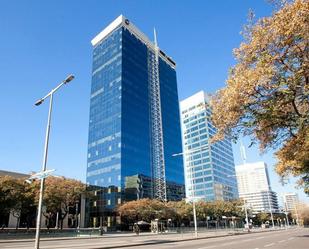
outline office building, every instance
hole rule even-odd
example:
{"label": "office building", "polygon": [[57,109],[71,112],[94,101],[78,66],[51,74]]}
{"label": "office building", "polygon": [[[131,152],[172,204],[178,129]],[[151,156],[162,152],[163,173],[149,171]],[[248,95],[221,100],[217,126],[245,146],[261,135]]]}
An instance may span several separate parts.
{"label": "office building", "polygon": [[283,209],[286,211],[291,212],[295,212],[296,208],[297,210],[297,205],[299,204],[299,200],[298,195],[297,193],[283,193],[282,197],[283,201]]}
{"label": "office building", "polygon": [[264,162],[258,162],[254,163],[245,163],[241,165],[236,165],[236,172],[238,187],[239,197],[245,200],[248,206],[254,213],[263,212],[277,212],[279,208],[278,205],[277,195],[271,188],[267,166]]}
{"label": "office building", "polygon": [[230,200],[238,197],[237,190],[236,178],[228,176],[235,176],[235,168],[231,142],[228,138],[210,145],[210,140],[216,132],[216,129],[213,125],[210,118],[211,114],[211,110],[209,106],[209,96],[201,91],[180,102],[181,114],[183,153],[185,168],[186,194],[188,198],[196,198],[208,201],[215,200]]}
{"label": "office building", "polygon": [[[173,153],[182,151],[180,121],[175,62],[159,48],[155,38],[153,42],[125,17],[121,15],[109,25],[92,40],[93,50],[93,60],[90,109],[87,170],[87,183],[94,191],[96,201],[90,201],[87,206],[86,219],[87,226],[98,226],[105,223],[107,227],[113,227],[119,223],[120,219],[115,212],[117,205],[129,200],[140,198],[154,198],[162,200],[181,200],[184,195],[184,183],[183,162],[181,157],[173,157]],[[182,193],[174,194],[178,189],[182,189]],[[168,190],[175,187],[175,191]]]}

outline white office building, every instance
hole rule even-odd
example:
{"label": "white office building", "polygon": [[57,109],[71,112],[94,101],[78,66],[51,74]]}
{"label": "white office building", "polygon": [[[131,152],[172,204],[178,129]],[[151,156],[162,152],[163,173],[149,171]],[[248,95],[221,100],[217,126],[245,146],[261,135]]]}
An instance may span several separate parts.
{"label": "white office building", "polygon": [[299,204],[299,199],[297,193],[283,193],[282,198],[283,200],[284,210],[289,212],[293,211],[294,212],[297,207],[298,202]]}
{"label": "white office building", "polygon": [[213,125],[210,119],[211,111],[209,105],[209,97],[202,90],[192,96],[180,102],[182,133],[183,151],[185,171],[186,194],[187,198],[195,198],[202,199],[206,201],[217,200],[229,200],[238,198],[236,178],[226,176],[235,175],[235,169],[231,141],[226,139],[210,145],[209,140],[216,133],[216,129]]}
{"label": "white office building", "polygon": [[238,187],[239,197],[247,202],[247,206],[251,208],[254,213],[263,212],[277,212],[279,209],[278,205],[278,201],[276,192],[272,191],[269,178],[267,166],[264,162],[258,162],[254,163],[247,163],[240,165],[236,165],[236,174]]}

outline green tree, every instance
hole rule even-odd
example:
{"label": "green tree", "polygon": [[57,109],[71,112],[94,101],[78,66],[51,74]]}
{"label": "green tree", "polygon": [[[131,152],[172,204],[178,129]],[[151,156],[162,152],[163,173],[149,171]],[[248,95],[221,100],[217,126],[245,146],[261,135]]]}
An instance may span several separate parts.
{"label": "green tree", "polygon": [[226,136],[230,136],[236,139],[240,134],[251,137],[253,142],[258,140],[262,151],[268,148],[273,148],[278,150],[276,154],[278,161],[276,168],[277,173],[284,178],[290,175],[302,177],[300,183],[305,187],[305,191],[309,194],[309,0],[296,0],[292,2],[286,1],[282,7],[269,17],[259,19],[256,23],[251,22],[246,26],[244,34],[245,39],[234,52],[237,63],[230,71],[226,87],[218,91],[212,99],[211,103],[213,110],[213,120],[218,132],[214,140],[218,140]]}

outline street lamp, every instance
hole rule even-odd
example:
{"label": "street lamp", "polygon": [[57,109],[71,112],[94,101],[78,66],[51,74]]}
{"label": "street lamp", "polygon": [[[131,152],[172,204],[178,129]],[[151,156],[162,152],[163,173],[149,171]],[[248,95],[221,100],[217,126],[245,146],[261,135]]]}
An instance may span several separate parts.
{"label": "street lamp", "polygon": [[246,224],[248,231],[249,232],[250,232],[250,228],[248,216],[248,213],[246,201],[247,200],[243,199],[244,203],[244,206],[246,218],[245,217]]}
{"label": "street lamp", "polygon": [[[245,219],[247,228],[248,230],[249,233],[250,231],[250,227],[249,223],[248,214],[247,206],[245,198],[243,198],[244,206],[245,213],[246,217]],[[227,175],[227,178],[232,177],[237,179],[237,175]]]}
{"label": "street lamp", "polygon": [[195,201],[202,198],[203,197],[191,197],[186,199],[189,201],[192,201],[193,213],[194,222],[194,226],[195,238],[198,238],[197,222],[196,208]]}
{"label": "street lamp", "polygon": [[[46,131],[45,141],[44,152],[43,161],[42,172],[46,171],[47,158],[48,150],[49,137],[50,131],[51,118],[53,99],[53,95],[59,88],[68,83],[74,79],[74,76],[71,74],[64,80],[55,88],[50,91],[47,95],[35,102],[35,105],[38,106],[42,104],[48,97],[50,97],[49,110],[48,115],[48,119]],[[42,207],[43,195],[44,189],[45,177],[42,177],[41,180],[40,189],[39,200],[37,218],[36,230],[35,241],[35,249],[39,249],[40,234],[41,222]]]}
{"label": "street lamp", "polygon": [[296,202],[294,206],[296,218],[296,223],[298,227],[300,226],[299,221],[299,217],[297,208],[297,204]]}
{"label": "street lamp", "polygon": [[285,212],[284,212],[286,216],[286,221],[288,229],[289,227],[289,220],[288,215],[289,213],[287,208],[287,204],[285,201],[284,205],[285,203]]}
{"label": "street lamp", "polygon": [[269,195],[270,191],[271,190],[267,190],[268,205],[269,205],[271,217],[272,223],[273,230],[274,228],[274,222],[272,208],[270,201]]}
{"label": "street lamp", "polygon": [[[195,238],[197,238],[198,237],[197,224],[196,210],[196,206],[195,203],[196,199],[202,199],[202,197],[196,196],[194,196],[193,184],[192,173],[191,171],[191,186],[193,194],[193,196],[192,197],[188,197],[187,200],[192,201],[193,212],[194,224]],[[208,148],[208,145],[203,145],[205,146],[202,146],[192,150],[192,149],[185,152],[176,153],[172,155],[173,157],[182,155],[191,153],[196,151],[200,151],[206,148]]]}

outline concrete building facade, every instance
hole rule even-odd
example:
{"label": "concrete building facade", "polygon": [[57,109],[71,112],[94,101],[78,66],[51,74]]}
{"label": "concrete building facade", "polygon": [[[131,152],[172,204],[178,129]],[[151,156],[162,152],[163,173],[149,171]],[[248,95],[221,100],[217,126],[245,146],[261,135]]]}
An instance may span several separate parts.
{"label": "concrete building facade", "polygon": [[240,165],[236,165],[236,175],[238,187],[239,197],[245,200],[248,206],[255,212],[268,212],[271,210],[276,213],[279,209],[277,195],[271,188],[267,166],[264,162],[257,162],[255,163],[247,163]]}

